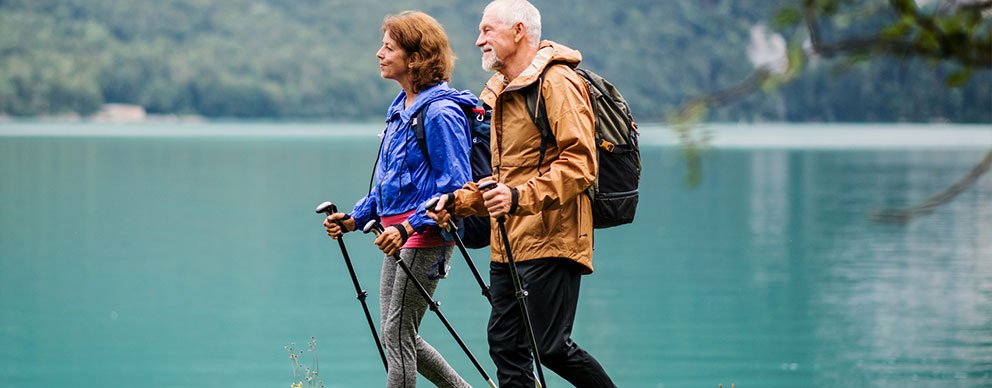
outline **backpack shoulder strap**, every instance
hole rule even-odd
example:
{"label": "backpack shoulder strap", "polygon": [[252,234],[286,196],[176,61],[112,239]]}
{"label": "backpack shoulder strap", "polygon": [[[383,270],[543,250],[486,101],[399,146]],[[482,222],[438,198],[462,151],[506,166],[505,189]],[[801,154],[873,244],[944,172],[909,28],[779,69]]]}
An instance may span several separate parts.
{"label": "backpack shoulder strap", "polygon": [[[417,143],[429,166],[432,166],[432,164],[428,150],[425,127],[425,118],[426,112],[430,104],[428,102],[416,112],[412,120],[411,125],[414,132]],[[471,107],[462,106],[463,112],[469,120],[473,118],[473,111]],[[373,165],[373,171],[371,179],[370,177],[369,190],[371,193],[375,172],[375,165]],[[376,164],[378,164],[379,153],[381,155],[382,147],[382,143],[380,143],[380,148],[377,154]],[[471,126],[471,121],[468,122]]]}
{"label": "backpack shoulder strap", "polygon": [[[427,104],[415,114],[411,125],[414,131],[417,143],[423,154],[428,164],[431,165],[431,162],[426,139],[425,126],[425,117],[429,104]],[[471,142],[473,120],[482,113],[476,111],[475,107],[467,105],[458,104],[467,120],[470,131],[469,136],[470,146]]]}
{"label": "backpack shoulder strap", "polygon": [[527,94],[525,99],[527,106],[527,110],[533,123],[538,127],[541,137],[541,143],[539,147],[539,159],[536,168],[540,177],[541,173],[540,168],[543,163],[547,148],[550,143],[555,141],[551,130],[544,99],[542,91],[546,74],[549,69],[557,64],[552,63],[545,67],[542,71],[538,79],[531,87],[527,89]]}
{"label": "backpack shoulder strap", "polygon": [[426,140],[425,125],[424,117],[429,106],[429,104],[425,104],[413,117],[411,125],[414,131],[417,143],[423,154],[425,159],[430,167],[431,163]]}
{"label": "backpack shoulder strap", "polygon": [[473,106],[459,104],[468,122],[470,130],[473,126],[473,120],[481,120],[477,117],[484,114],[484,110],[482,110]]}

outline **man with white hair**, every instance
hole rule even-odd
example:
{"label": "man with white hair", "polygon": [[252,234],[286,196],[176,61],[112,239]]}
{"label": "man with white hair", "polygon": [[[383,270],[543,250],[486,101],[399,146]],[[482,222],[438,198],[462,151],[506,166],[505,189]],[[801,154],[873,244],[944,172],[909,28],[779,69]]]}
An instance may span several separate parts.
{"label": "man with white hair", "polygon": [[[443,225],[450,215],[444,208],[452,209],[457,218],[471,215],[504,217],[510,249],[507,253],[495,221],[491,235],[491,261],[490,266],[492,309],[488,327],[490,354],[496,366],[500,387],[534,387],[533,357],[508,263],[508,254],[512,253],[523,287],[527,292],[526,302],[541,363],[574,385],[581,387],[611,387],[615,385],[597,360],[571,340],[571,333],[578,300],[581,275],[592,273],[592,224],[591,199],[583,193],[594,181],[597,171],[593,113],[585,82],[573,69],[581,60],[580,52],[551,41],[541,41],[540,12],[526,0],[495,0],[486,7],[479,26],[480,32],[476,44],[481,50],[483,68],[495,72],[479,98],[492,107],[491,138],[493,176],[477,183],[470,182],[454,193],[451,204],[445,195],[431,214]],[[528,111],[527,96],[537,87],[537,98],[544,100],[552,138],[542,146],[542,134]],[[477,187],[489,181],[496,181],[496,187],[484,192]]]}

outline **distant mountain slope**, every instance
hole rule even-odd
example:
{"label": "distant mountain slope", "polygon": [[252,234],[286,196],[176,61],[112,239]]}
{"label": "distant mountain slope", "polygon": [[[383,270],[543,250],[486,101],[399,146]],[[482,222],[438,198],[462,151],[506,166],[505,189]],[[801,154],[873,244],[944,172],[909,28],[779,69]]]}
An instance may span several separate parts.
{"label": "distant mountain slope", "polygon": [[[472,0],[438,0],[379,2],[351,0],[171,0],[149,1],[101,0],[0,0],[0,114],[23,116],[74,112],[88,116],[105,103],[141,104],[151,114],[173,113],[223,117],[329,118],[339,120],[379,120],[397,90],[395,83],[379,79],[374,56],[381,39],[380,25],[384,15],[415,7],[431,14],[444,24],[459,58],[452,86],[477,92],[488,76],[479,66],[479,54],[474,45],[480,13],[485,3]],[[752,0],[629,0],[585,2],[547,0],[534,2],[543,10],[544,36],[583,51],[586,66],[610,78],[630,100],[639,121],[658,121],[688,97],[727,86],[745,77],[753,69],[745,54],[751,27],[770,16],[775,2]],[[818,65],[799,81],[770,95],[757,95],[712,113],[711,119],[721,121],[927,121],[992,122],[992,79],[987,72],[977,74],[966,88],[948,91],[942,87],[942,70],[922,64],[881,61],[836,75],[829,64]]]}

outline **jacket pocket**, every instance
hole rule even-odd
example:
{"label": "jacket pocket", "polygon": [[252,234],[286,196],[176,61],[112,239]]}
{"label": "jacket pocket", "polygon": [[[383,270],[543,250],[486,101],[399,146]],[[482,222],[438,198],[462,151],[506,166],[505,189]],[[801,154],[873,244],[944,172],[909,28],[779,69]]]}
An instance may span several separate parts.
{"label": "jacket pocket", "polygon": [[541,212],[541,219],[545,238],[557,240],[555,237],[560,236],[563,231],[562,228],[564,224],[563,219],[564,214],[559,208],[554,210],[545,210]]}

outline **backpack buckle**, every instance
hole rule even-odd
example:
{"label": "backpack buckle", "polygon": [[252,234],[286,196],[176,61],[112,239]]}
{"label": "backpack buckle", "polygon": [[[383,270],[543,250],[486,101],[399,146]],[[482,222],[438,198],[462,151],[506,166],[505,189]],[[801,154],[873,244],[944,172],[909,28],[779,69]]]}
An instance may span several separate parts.
{"label": "backpack buckle", "polygon": [[603,139],[599,145],[602,148],[609,152],[613,152],[616,146],[612,143],[604,139]]}
{"label": "backpack buckle", "polygon": [[485,117],[485,110],[480,108],[472,108],[472,110],[476,115],[476,120],[480,122],[484,121]]}

